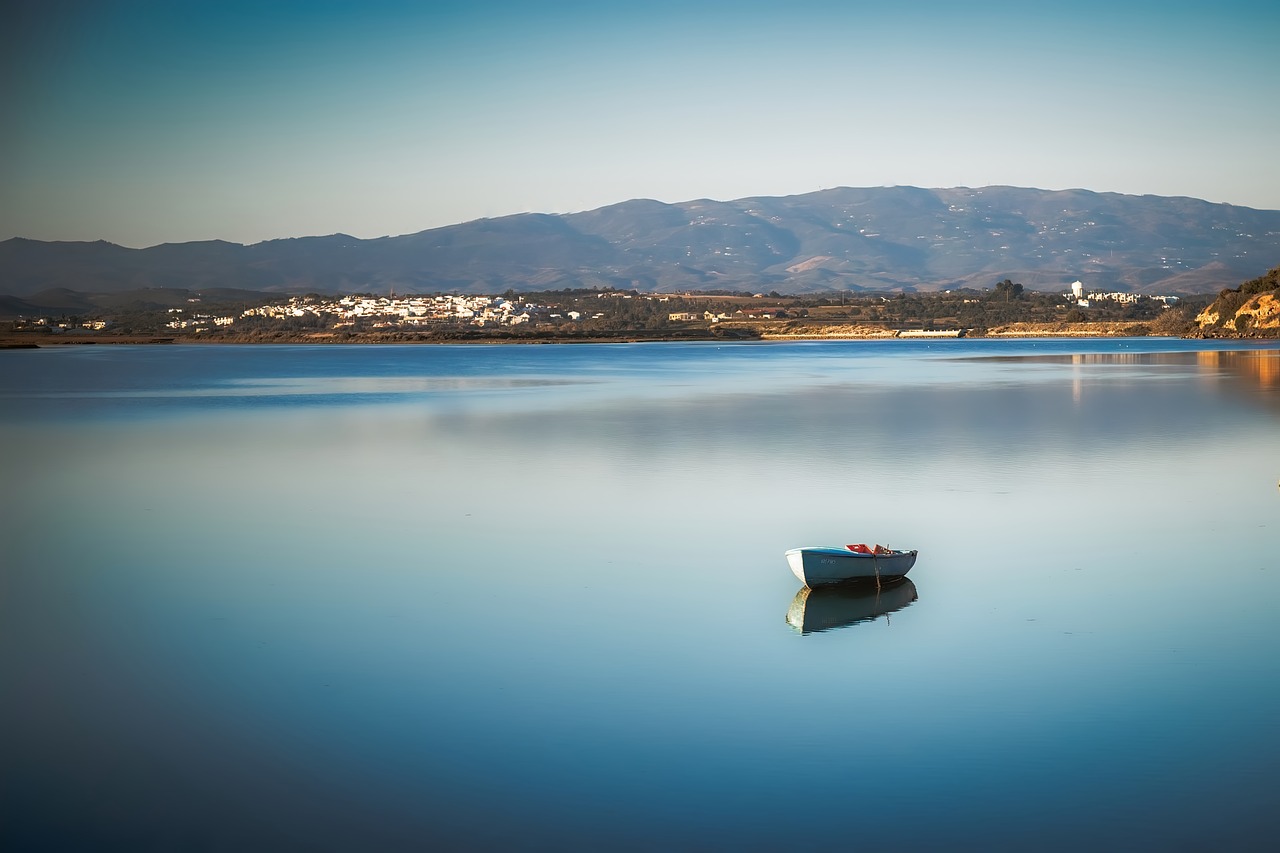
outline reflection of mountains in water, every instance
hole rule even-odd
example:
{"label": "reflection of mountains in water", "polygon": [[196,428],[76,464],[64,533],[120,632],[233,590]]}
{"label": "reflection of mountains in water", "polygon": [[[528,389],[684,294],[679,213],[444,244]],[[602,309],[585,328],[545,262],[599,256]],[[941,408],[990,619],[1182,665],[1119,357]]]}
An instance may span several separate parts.
{"label": "reflection of mountains in water", "polygon": [[918,593],[913,581],[904,578],[899,582],[878,587],[873,584],[850,584],[801,589],[792,601],[786,617],[787,623],[802,634],[824,631],[872,621],[881,616],[903,609],[918,599]]}

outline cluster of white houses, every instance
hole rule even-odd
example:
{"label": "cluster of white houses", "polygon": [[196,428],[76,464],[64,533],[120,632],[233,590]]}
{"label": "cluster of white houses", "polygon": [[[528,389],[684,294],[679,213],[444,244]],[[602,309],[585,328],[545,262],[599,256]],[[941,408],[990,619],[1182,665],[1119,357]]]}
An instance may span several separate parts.
{"label": "cluster of white houses", "polygon": [[231,316],[216,316],[201,312],[190,312],[186,309],[178,308],[169,308],[168,313],[175,316],[165,325],[169,328],[176,329],[190,329],[197,330],[201,328],[206,328],[211,324],[215,326],[229,326],[234,322],[235,318]]}
{"label": "cluster of white houses", "polygon": [[517,325],[529,322],[539,306],[514,302],[501,297],[448,295],[432,296],[413,296],[398,297],[345,296],[326,302],[296,297],[286,303],[262,306],[244,311],[241,316],[246,318],[255,316],[277,319],[312,316],[329,316],[335,318],[334,327],[353,326],[358,321],[368,321],[373,328],[412,325],[420,325],[447,320],[460,320],[476,325]]}
{"label": "cluster of white houses", "polygon": [[1106,292],[1096,291],[1085,294],[1083,283],[1078,280],[1072,283],[1070,298],[1073,298],[1080,307],[1090,307],[1092,301],[1113,301],[1125,304],[1135,304],[1144,299],[1160,300],[1167,308],[1179,301],[1178,296],[1150,296],[1139,294],[1120,292]]}
{"label": "cluster of white houses", "polygon": [[727,320],[766,319],[785,315],[785,311],[774,310],[761,310],[726,312],[700,311],[670,312],[667,319],[671,322],[682,322],[705,321],[714,323]]}
{"label": "cluster of white houses", "polygon": [[[493,296],[459,295],[416,295],[383,297],[351,295],[326,299],[314,297],[292,297],[288,301],[245,309],[239,316],[216,316],[184,308],[168,309],[173,318],[166,324],[169,328],[198,330],[212,326],[230,326],[238,320],[253,318],[277,320],[309,317],[324,321],[334,328],[352,327],[358,324],[371,328],[389,328],[426,325],[447,321],[479,326],[514,326],[541,319],[579,321],[588,315],[576,310],[558,312],[550,307]],[[630,293],[607,292],[597,294],[598,298],[634,298]],[[667,301],[669,296],[645,295],[640,298]],[[604,317],[604,312],[592,312],[591,319]],[[700,311],[696,319],[704,319]]]}

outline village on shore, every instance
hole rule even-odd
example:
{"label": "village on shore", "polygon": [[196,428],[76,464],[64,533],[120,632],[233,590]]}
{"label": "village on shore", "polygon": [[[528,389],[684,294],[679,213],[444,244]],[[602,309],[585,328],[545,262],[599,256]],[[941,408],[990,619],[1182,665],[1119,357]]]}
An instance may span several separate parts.
{"label": "village on shore", "polygon": [[1178,334],[1188,318],[1180,297],[1085,291],[1080,281],[1061,294],[1030,292],[1007,280],[992,289],[903,294],[853,293],[806,295],[710,293],[661,294],[614,290],[575,290],[489,295],[431,294],[368,294],[281,296],[258,294],[251,304],[241,293],[240,304],[214,294],[186,293],[174,304],[130,311],[101,310],[81,315],[19,317],[0,330],[8,338],[39,339],[39,343],[108,341],[139,336],[209,342],[300,341],[377,342],[381,341],[659,339],[927,338],[1054,335],[1091,336]]}

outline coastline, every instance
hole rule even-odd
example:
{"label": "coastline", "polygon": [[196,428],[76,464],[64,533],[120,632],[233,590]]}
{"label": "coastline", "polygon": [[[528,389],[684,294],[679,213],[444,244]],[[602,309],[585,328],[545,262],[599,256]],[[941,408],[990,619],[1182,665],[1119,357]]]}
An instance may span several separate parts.
{"label": "coastline", "polygon": [[268,335],[179,335],[113,334],[109,332],[75,332],[64,334],[25,332],[0,333],[0,349],[22,349],[96,345],[200,344],[205,345],[281,345],[476,344],[486,345],[503,344],[543,345],[547,344],[673,342],[709,341],[720,342],[849,340],[931,340],[991,338],[1001,339],[1149,337],[1196,337],[1192,335],[1154,335],[1148,325],[1138,322],[1036,323],[1024,322],[1006,324],[982,330],[962,329],[941,330],[889,329],[867,326],[790,323],[780,327],[773,324],[723,323],[703,329],[677,329],[646,331],[631,330],[573,335],[551,333],[517,335],[497,334],[440,335],[420,332],[337,333],[333,332],[275,333]]}
{"label": "coastline", "polygon": [[1065,337],[1096,338],[1139,336],[1168,337],[1115,329],[1048,329],[1001,329],[979,333],[967,331],[938,334],[903,334],[901,330],[834,331],[802,330],[689,334],[665,334],[661,332],[621,332],[609,335],[483,336],[447,337],[418,334],[281,334],[270,336],[172,336],[91,334],[59,335],[12,334],[0,336],[0,349],[29,349],[105,345],[206,345],[210,346],[269,345],[536,345],[675,342],[750,342],[891,340],[916,341],[994,338],[1004,339]]}

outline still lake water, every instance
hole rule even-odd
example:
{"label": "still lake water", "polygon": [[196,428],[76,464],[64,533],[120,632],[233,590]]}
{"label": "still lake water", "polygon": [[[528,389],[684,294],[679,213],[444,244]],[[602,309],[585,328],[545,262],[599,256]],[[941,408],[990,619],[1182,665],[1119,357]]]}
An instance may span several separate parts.
{"label": "still lake water", "polygon": [[[991,341],[412,347],[72,347],[0,353],[0,739],[0,848],[26,849],[771,849],[802,846],[873,850],[1274,849],[1280,797],[1280,348],[1135,338],[1109,341]],[[909,595],[803,597],[781,554],[792,546],[860,541],[920,550]]]}

